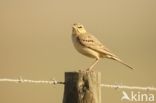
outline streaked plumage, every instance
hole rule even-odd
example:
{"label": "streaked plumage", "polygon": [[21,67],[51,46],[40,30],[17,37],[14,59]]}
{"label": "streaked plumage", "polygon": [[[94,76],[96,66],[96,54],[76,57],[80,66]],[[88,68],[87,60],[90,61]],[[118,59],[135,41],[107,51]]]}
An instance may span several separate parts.
{"label": "streaked plumage", "polygon": [[92,70],[92,69],[98,62],[100,58],[107,58],[115,60],[123,64],[132,69],[134,69],[128,65],[121,60],[115,55],[107,48],[94,36],[86,31],[83,25],[78,23],[74,23],[76,24],[73,24],[72,31],[72,38],[74,46],[77,50],[78,51],[82,54],[92,58],[95,58],[96,60],[88,69],[88,70]]}

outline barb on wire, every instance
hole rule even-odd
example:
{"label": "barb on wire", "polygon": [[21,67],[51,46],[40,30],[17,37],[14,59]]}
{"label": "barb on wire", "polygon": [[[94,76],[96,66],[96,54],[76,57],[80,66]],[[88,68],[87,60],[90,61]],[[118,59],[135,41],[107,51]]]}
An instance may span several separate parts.
{"label": "barb on wire", "polygon": [[0,79],[0,82],[9,82],[22,83],[27,83],[40,84],[55,84],[53,85],[58,84],[64,84],[64,82],[62,82],[54,80],[48,80],[50,81],[44,80],[34,80],[24,79],[21,77],[17,78],[19,79],[12,79],[6,78]]}
{"label": "barb on wire", "polygon": [[147,90],[147,91],[151,90],[152,91],[156,91],[156,88],[154,87],[148,87],[150,86],[146,87],[134,86],[120,85],[115,85],[105,84],[101,84],[101,87],[113,88],[118,89],[127,89],[140,90]]}
{"label": "barb on wire", "polygon": [[[65,82],[61,82],[54,79],[52,80],[36,80],[24,79],[21,77],[20,77],[17,79],[4,78],[0,78],[0,82],[9,82],[22,83],[26,83],[41,84],[51,84],[49,85],[54,84],[52,85],[59,84],[65,84]],[[101,87],[111,88],[118,89],[126,89],[141,90],[147,90],[148,92],[148,90],[152,91],[156,91],[156,88],[154,87],[147,87],[133,86],[124,85],[114,84],[115,85],[107,84],[101,84]]]}

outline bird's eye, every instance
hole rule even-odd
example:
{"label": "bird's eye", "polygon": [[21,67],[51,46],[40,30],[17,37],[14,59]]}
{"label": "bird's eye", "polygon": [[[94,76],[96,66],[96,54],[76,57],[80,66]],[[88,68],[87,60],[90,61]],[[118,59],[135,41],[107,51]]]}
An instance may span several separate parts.
{"label": "bird's eye", "polygon": [[78,28],[82,28],[82,26],[78,26]]}

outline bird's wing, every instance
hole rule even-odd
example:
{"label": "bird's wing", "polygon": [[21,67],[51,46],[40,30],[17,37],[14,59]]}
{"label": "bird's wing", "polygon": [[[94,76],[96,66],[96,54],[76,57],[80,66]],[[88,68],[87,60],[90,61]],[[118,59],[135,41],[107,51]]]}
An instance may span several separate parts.
{"label": "bird's wing", "polygon": [[84,34],[80,34],[77,38],[79,43],[84,46],[98,52],[102,53],[108,57],[109,58],[117,61],[132,69],[134,69],[132,67],[128,65],[120,59],[114,54],[110,52],[110,50],[103,45],[97,38],[92,35],[88,33]]}
{"label": "bird's wing", "polygon": [[97,38],[92,35],[88,33],[84,34],[80,34],[77,38],[80,44],[93,50],[104,54],[105,55],[109,58],[117,61],[132,69],[133,69],[133,68],[125,63],[114,54],[110,52],[110,50],[103,45]]}
{"label": "bird's wing", "polygon": [[81,45],[85,46],[93,50],[103,53],[107,55],[107,54],[112,56],[115,55],[111,53],[109,49],[104,46],[97,38],[92,35],[88,33],[84,34],[82,34],[78,36],[78,39]]}

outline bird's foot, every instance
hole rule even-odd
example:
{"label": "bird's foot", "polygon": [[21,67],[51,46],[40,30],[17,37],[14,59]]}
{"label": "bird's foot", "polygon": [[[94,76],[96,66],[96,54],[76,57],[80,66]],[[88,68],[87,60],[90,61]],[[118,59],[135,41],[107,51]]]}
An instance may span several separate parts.
{"label": "bird's foot", "polygon": [[84,72],[85,70],[84,69],[80,69],[80,70],[77,71],[79,72]]}
{"label": "bird's foot", "polygon": [[77,71],[79,72],[93,72],[94,71],[93,68],[88,68],[86,69],[81,69]]}
{"label": "bird's foot", "polygon": [[88,68],[87,67],[86,72],[93,72],[94,71],[93,68]]}

